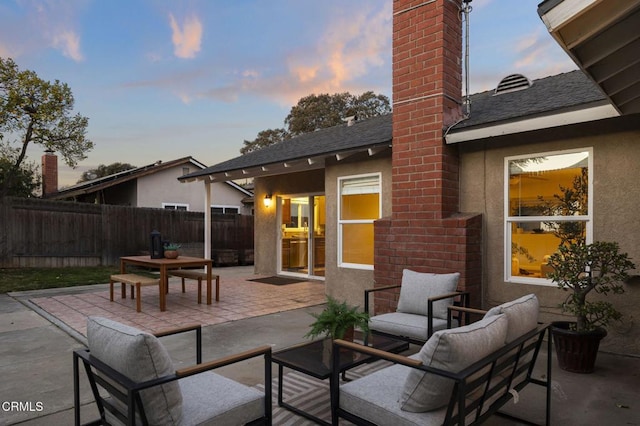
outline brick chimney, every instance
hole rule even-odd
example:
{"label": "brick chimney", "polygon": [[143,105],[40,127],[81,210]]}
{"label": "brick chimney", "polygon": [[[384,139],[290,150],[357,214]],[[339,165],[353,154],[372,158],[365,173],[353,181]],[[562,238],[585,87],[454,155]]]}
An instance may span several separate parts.
{"label": "brick chimney", "polygon": [[[446,128],[462,118],[462,39],[461,0],[393,0],[393,93],[392,216],[375,222],[375,286],[399,284],[405,268],[423,272],[442,273],[461,272],[460,289],[472,291],[472,304],[480,307],[481,265],[481,216],[476,214],[463,214],[459,212],[459,162],[456,148],[446,145],[443,138]],[[376,312],[395,310],[398,295],[385,292],[375,298]]]}
{"label": "brick chimney", "polygon": [[41,169],[42,175],[42,191],[43,197],[58,192],[58,172],[57,157],[53,151],[49,150],[42,156],[42,165]]}

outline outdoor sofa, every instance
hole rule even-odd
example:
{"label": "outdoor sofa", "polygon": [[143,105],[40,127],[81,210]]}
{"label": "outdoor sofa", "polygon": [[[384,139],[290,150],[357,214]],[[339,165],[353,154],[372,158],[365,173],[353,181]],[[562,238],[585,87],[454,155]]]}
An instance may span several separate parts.
{"label": "outdoor sofa", "polygon": [[394,364],[372,374],[341,385],[338,372],[333,373],[331,387],[333,425],[341,417],[360,425],[472,425],[484,422],[507,402],[518,397],[518,393],[530,382],[542,386],[546,393],[545,423],[550,423],[551,371],[551,340],[548,335],[545,379],[533,377],[533,369],[550,324],[538,324],[538,301],[535,295],[531,294],[493,308],[485,314],[482,320],[460,327],[435,332],[418,353],[409,357],[385,352],[351,342],[340,340],[334,341],[333,360],[335,366],[339,361],[342,347],[361,352],[389,361]]}

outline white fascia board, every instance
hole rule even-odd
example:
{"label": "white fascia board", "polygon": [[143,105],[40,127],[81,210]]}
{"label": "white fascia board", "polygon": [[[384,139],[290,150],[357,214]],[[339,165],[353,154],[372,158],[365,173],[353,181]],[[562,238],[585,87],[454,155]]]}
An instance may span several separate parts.
{"label": "white fascia board", "polygon": [[608,104],[580,110],[521,120],[492,126],[488,126],[476,129],[462,130],[458,132],[450,132],[445,138],[446,144],[451,144],[481,139],[499,136],[562,126],[616,117],[620,115],[612,105]]}
{"label": "white fascia board", "polygon": [[602,0],[563,0],[563,1],[545,13],[541,18],[550,32],[553,32],[578,16],[595,4],[600,2]]}

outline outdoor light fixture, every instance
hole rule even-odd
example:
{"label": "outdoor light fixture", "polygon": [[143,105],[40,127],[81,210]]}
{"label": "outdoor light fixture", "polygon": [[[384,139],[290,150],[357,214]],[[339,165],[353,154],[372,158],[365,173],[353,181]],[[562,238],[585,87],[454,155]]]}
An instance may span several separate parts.
{"label": "outdoor light fixture", "polygon": [[267,208],[269,208],[271,204],[271,200],[272,198],[271,194],[266,194],[264,198],[264,206]]}

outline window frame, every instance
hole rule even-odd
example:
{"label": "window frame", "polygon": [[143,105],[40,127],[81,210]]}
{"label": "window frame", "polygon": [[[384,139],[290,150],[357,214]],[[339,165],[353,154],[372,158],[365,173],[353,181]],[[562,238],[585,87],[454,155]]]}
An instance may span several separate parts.
{"label": "window frame", "polygon": [[[513,228],[512,223],[517,222],[585,222],[585,240],[588,245],[593,241],[593,218],[594,214],[593,205],[593,181],[594,183],[593,150],[592,146],[581,148],[531,153],[506,157],[504,159],[504,170],[503,197],[504,201],[503,212],[504,238],[504,266],[503,270],[505,282],[546,286],[557,286],[551,279],[540,277],[515,276],[511,275],[512,243]],[[510,174],[509,165],[512,160],[517,160],[575,153],[588,152],[587,166],[588,174],[587,214],[571,216],[510,216],[509,182]]]}
{"label": "window frame", "polygon": [[[369,270],[374,270],[374,264],[366,264],[343,262],[343,225],[348,224],[369,224],[373,225],[375,221],[382,217],[382,172],[373,172],[354,175],[340,176],[337,179],[337,240],[338,244],[337,251],[337,267],[342,268]],[[378,214],[376,219],[355,219],[345,220],[341,219],[342,215],[342,192],[343,182],[362,178],[367,177],[375,177],[378,183]],[[373,246],[370,250],[374,250]]]}
{"label": "window frame", "polygon": [[[164,209],[178,211],[189,211],[189,204],[183,203],[167,203],[163,202],[162,204],[162,208]],[[184,207],[184,209],[180,209],[179,207]]]}
{"label": "window frame", "polygon": [[[214,209],[222,209],[222,213],[214,213],[212,210],[211,214],[236,214],[240,215],[241,213],[241,207],[236,205],[225,205],[215,204],[210,206],[210,210]],[[228,208],[229,210],[233,209],[235,211],[227,212]]]}

